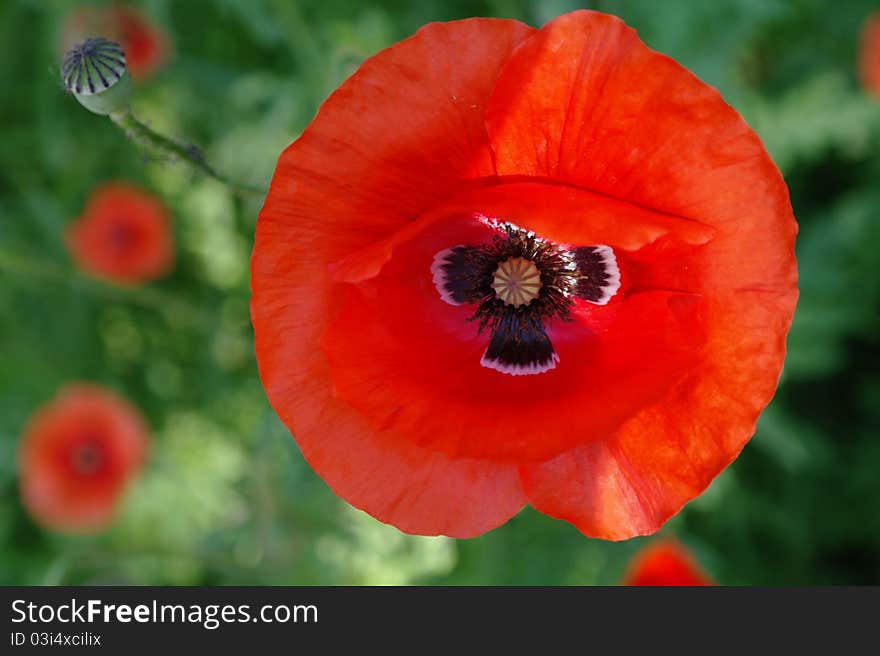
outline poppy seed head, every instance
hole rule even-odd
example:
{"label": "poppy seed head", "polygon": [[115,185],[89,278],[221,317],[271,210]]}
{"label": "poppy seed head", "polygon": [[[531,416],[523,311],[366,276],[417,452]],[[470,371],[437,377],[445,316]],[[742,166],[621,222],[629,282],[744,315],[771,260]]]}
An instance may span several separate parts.
{"label": "poppy seed head", "polygon": [[521,257],[512,257],[499,263],[493,277],[492,287],[496,296],[506,304],[516,307],[526,305],[538,297],[541,287],[541,272],[532,261]]}
{"label": "poppy seed head", "polygon": [[87,39],[66,52],[62,61],[61,78],[66,90],[75,96],[80,103],[92,112],[104,115],[127,109],[130,93],[130,80],[127,70],[125,54],[118,43],[102,37]]}

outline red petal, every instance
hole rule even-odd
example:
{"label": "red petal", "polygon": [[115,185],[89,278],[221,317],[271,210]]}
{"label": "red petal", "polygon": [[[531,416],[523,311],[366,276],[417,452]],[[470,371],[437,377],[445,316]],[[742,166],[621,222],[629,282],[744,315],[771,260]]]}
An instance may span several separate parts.
{"label": "red petal", "polygon": [[296,438],[307,460],[338,494],[356,506],[408,532],[473,536],[503,523],[524,505],[516,467],[448,458],[401,439],[379,433],[335,393],[325,356],[318,348],[320,339],[340,305],[342,286],[331,278],[329,266],[389,235],[473,178],[495,174],[483,122],[483,111],[498,71],[513,49],[532,29],[514,21],[477,19],[447,24],[429,24],[415,35],[372,58],[331,96],[302,137],[283,153],[258,225],[252,265],[252,312],[260,374],[271,403]]}
{"label": "red petal", "polygon": [[[716,232],[712,227],[692,220],[645,209],[629,203],[574,187],[546,181],[536,182],[509,182],[505,184],[493,180],[483,182],[484,186],[459,194],[441,206],[405,225],[385,239],[375,242],[332,265],[333,272],[340,281],[356,283],[375,276],[390,259],[394,249],[450,217],[472,216],[479,213],[531,229],[544,238],[559,245],[611,244],[616,248],[634,252],[667,237],[666,245],[678,244],[677,256],[683,248],[704,245],[712,239]],[[468,236],[469,227],[457,223],[441,228],[450,236],[447,245],[460,242]],[[668,258],[669,253],[665,252],[655,257]],[[465,230],[457,235],[454,229]]]}
{"label": "red petal", "polygon": [[[318,348],[324,323],[322,319],[335,313],[338,303],[312,292],[332,286],[326,271],[304,269],[288,287],[260,288],[252,305],[261,377],[273,407],[294,435],[307,461],[341,497],[376,517],[407,532],[469,537],[499,526],[522,508],[524,499],[515,466],[463,459],[450,459],[393,435],[381,434],[337,395],[324,354]],[[299,284],[310,292],[298,292]],[[261,261],[255,258],[255,271]]]}
{"label": "red petal", "polygon": [[[785,257],[786,275],[790,275],[791,244],[796,230],[783,180],[756,136],[718,93],[668,57],[648,49],[626,25],[614,16],[581,10],[553,20],[518,48],[502,71],[487,110],[487,125],[495,152],[498,175],[550,177],[646,208],[700,223],[734,236],[742,249],[750,239],[768,243],[766,249]],[[732,281],[736,285],[753,276],[736,275]]]}
{"label": "red petal", "polygon": [[766,306],[766,294],[743,294],[744,298],[711,300],[706,309],[709,335],[704,363],[693,375],[680,382],[667,397],[641,411],[605,442],[582,446],[541,464],[521,468],[522,480],[529,502],[539,511],[571,522],[588,536],[616,540],[653,533],[686,503],[701,493],[716,475],[734,460],[753,433],[757,417],[773,394],[784,355],[784,345],[793,299],[781,294],[774,309]]}
{"label": "red petal", "polygon": [[[471,179],[494,175],[495,171],[483,117],[490,92],[500,69],[515,46],[534,30],[512,20],[475,19],[427,25],[414,35],[371,58],[327,100],[302,136],[281,155],[260,223],[272,222],[289,227],[288,239],[303,239],[309,243],[290,244],[294,253],[319,249],[362,247],[384,237],[460,189]],[[334,245],[318,243],[325,238]]]}
{"label": "red petal", "polygon": [[591,444],[522,470],[527,495],[538,510],[573,522],[588,535],[616,540],[653,532],[735,458],[754,431],[756,418],[772,396],[784,358],[784,342],[797,296],[793,243],[796,230],[784,182],[756,136],[717,93],[669,58],[649,50],[621,20],[593,12],[573,12],[550,23],[518,49],[502,72],[487,113],[499,174],[548,176],[714,229],[713,237],[701,248],[683,252],[661,238],[630,258],[630,273],[641,285],[694,292],[706,299],[699,313],[708,334],[703,365],[677,384],[665,398],[645,408],[626,423],[604,444]]}

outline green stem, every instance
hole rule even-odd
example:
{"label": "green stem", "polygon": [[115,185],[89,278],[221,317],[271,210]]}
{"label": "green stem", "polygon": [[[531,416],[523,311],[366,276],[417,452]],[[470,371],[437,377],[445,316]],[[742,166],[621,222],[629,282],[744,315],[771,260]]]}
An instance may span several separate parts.
{"label": "green stem", "polygon": [[109,115],[112,121],[122,128],[131,139],[139,143],[150,150],[172,158],[178,158],[186,161],[206,175],[220,182],[228,187],[239,196],[246,196],[262,198],[267,194],[266,190],[254,186],[238,183],[219,173],[208,164],[200,150],[194,146],[181,144],[156,132],[136,118],[131,111],[127,110],[123,112],[116,112]]}

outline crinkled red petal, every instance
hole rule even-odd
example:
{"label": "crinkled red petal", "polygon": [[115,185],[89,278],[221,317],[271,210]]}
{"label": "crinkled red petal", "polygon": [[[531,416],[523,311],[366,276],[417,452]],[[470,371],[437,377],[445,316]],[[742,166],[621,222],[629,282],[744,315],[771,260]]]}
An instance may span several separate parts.
{"label": "crinkled red petal", "polygon": [[575,523],[585,534],[614,540],[653,532],[733,460],[751,436],[758,415],[772,396],[784,358],[786,336],[797,295],[793,243],[796,230],[784,182],[755,135],[717,93],[669,58],[649,50],[621,20],[592,12],[575,12],[551,22],[514,54],[498,81],[487,116],[500,173],[548,176],[713,228],[714,235],[702,248],[671,255],[667,241],[657,240],[629,263],[642,284],[698,292],[705,301],[699,313],[707,334],[702,365],[674,385],[664,398],[641,409],[604,442],[584,445],[541,464],[522,467],[523,480],[530,502],[539,510]]}
{"label": "crinkled red petal", "polygon": [[429,24],[412,37],[370,59],[330,97],[304,135],[281,155],[271,190],[259,219],[252,265],[252,312],[260,374],[271,403],[293,434],[310,464],[340,496],[381,520],[413,533],[472,536],[504,523],[524,505],[516,466],[469,459],[453,459],[404,439],[378,433],[351,405],[339,397],[320,341],[341,306],[343,285],[332,275],[330,266],[392,234],[422,213],[478,178],[495,174],[483,120],[486,102],[500,67],[531,29],[514,21],[475,19],[448,24]]}

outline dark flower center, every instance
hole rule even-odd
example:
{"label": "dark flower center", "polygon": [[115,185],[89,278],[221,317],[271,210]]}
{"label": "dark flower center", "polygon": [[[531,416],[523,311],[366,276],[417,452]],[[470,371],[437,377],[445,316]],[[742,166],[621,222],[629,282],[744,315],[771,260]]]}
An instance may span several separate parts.
{"label": "dark flower center", "polygon": [[433,280],[443,300],[453,305],[474,304],[476,309],[471,319],[479,322],[478,332],[488,329],[491,333],[490,343],[481,360],[483,366],[511,375],[539,374],[554,368],[559,360],[544,326],[551,319],[569,320],[575,297],[599,305],[604,305],[619,291],[620,275],[614,253],[610,246],[598,245],[565,249],[509,223],[497,224],[498,233],[489,244],[453,246],[436,254],[432,266]]}
{"label": "dark flower center", "polygon": [[95,442],[86,442],[86,443],[78,445],[73,449],[70,456],[72,468],[76,474],[87,476],[96,473],[101,467],[104,461],[104,457],[102,449]]}
{"label": "dark flower center", "polygon": [[108,229],[107,236],[110,243],[115,250],[119,252],[126,251],[135,242],[137,235],[133,227],[125,222],[116,222]]}

